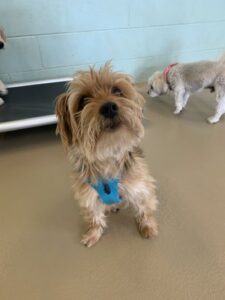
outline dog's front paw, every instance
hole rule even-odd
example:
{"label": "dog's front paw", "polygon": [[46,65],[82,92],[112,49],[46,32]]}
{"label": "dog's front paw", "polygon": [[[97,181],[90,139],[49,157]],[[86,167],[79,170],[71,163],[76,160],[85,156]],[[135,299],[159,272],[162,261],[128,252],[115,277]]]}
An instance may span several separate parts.
{"label": "dog's front paw", "polygon": [[140,223],[138,224],[138,228],[140,233],[143,238],[150,239],[158,235],[158,226],[155,220],[153,219],[152,219],[145,223]]}
{"label": "dog's front paw", "polygon": [[0,81],[0,94],[3,95],[7,95],[8,93],[8,91],[5,85]]}
{"label": "dog's front paw", "polygon": [[174,112],[175,115],[180,114],[182,112],[182,108],[176,108]]}
{"label": "dog's front paw", "polygon": [[90,247],[91,247],[98,242],[102,235],[103,231],[102,227],[97,227],[99,228],[90,228],[87,233],[83,235],[81,242],[84,245],[89,248]]}
{"label": "dog's front paw", "polygon": [[0,89],[0,94],[3,95],[3,96],[8,94],[8,90],[5,88],[1,90]]}
{"label": "dog's front paw", "polygon": [[211,124],[215,124],[215,123],[219,122],[219,118],[215,117],[216,116],[212,116],[208,118],[208,122]]}
{"label": "dog's front paw", "polygon": [[0,106],[4,104],[4,101],[1,97],[0,100]]}

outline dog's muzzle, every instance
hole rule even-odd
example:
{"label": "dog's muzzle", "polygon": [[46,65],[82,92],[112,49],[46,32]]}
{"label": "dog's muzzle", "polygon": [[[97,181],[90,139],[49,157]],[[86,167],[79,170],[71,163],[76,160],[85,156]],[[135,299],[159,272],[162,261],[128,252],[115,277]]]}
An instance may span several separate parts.
{"label": "dog's muzzle", "polygon": [[118,106],[113,102],[108,102],[104,104],[100,109],[100,114],[106,118],[111,119],[112,119],[117,116],[118,112]]}

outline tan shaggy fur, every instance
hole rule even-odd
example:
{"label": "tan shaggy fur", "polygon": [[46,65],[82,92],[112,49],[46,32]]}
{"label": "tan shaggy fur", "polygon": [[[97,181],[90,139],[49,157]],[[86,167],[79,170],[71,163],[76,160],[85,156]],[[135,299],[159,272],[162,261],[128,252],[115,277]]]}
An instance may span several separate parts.
{"label": "tan shaggy fur", "polygon": [[[155,192],[155,181],[148,173],[139,145],[144,135],[144,129],[142,123],[142,111],[144,99],[137,91],[129,75],[113,72],[109,64],[105,64],[98,72],[93,69],[78,72],[68,87],[67,92],[57,97],[56,112],[58,119],[57,129],[71,161],[74,175],[74,189],[75,197],[79,202],[84,218],[88,224],[88,230],[82,239],[82,243],[89,247],[95,244],[101,237],[106,226],[106,215],[109,210],[115,210],[121,206],[131,205],[134,210],[140,233],[144,238],[151,238],[157,234],[157,225],[154,219],[153,215],[158,203]],[[119,177],[119,192],[123,202],[119,205],[106,205],[101,202],[97,193],[87,182],[90,181],[94,183],[100,178],[106,179]],[[108,102],[115,103],[119,109],[116,118],[110,119],[105,117],[100,113],[101,107]]]}

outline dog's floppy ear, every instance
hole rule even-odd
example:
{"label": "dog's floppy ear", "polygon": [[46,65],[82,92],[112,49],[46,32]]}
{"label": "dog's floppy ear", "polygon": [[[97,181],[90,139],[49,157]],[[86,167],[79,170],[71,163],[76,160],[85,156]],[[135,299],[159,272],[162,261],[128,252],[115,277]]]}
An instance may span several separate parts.
{"label": "dog's floppy ear", "polygon": [[71,145],[72,145],[72,130],[70,116],[68,106],[68,97],[66,93],[63,93],[57,97],[56,102],[55,112],[58,119],[56,133],[59,134],[64,145],[67,147]]}

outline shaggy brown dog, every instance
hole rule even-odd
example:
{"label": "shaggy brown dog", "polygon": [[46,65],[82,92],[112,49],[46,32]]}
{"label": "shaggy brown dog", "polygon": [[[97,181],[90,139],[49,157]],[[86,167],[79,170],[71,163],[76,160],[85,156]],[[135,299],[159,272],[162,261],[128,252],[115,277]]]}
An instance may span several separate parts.
{"label": "shaggy brown dog", "polygon": [[[59,96],[56,106],[56,112],[58,119],[58,129],[63,143],[67,150],[74,172],[74,193],[79,202],[88,225],[88,230],[81,242],[89,247],[95,244],[101,237],[106,226],[106,215],[107,211],[116,209],[125,204],[129,204],[133,207],[140,232],[143,237],[150,238],[157,235],[157,225],[152,214],[157,208],[157,201],[155,193],[155,181],[148,173],[139,145],[144,135],[144,129],[142,123],[142,111],[144,99],[137,91],[129,76],[120,73],[112,72],[110,65],[106,64],[98,72],[91,68],[89,71],[81,71],[77,73],[68,88],[67,92]],[[111,201],[111,205],[106,204],[101,194],[93,186],[100,181],[107,187],[106,194],[110,194],[112,189],[117,189],[111,194],[118,192],[121,201],[115,204]],[[113,178],[118,180],[118,186],[110,186],[109,181]]]}

